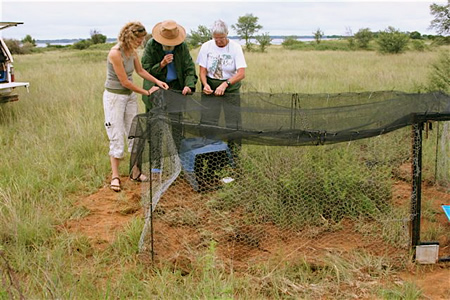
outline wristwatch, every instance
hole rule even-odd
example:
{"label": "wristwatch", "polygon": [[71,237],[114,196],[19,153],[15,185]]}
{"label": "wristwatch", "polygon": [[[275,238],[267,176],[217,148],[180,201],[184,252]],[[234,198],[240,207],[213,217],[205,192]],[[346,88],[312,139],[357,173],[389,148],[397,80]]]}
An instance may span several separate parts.
{"label": "wristwatch", "polygon": [[226,84],[227,82],[228,86],[231,86],[232,85],[230,81],[228,80],[226,80]]}

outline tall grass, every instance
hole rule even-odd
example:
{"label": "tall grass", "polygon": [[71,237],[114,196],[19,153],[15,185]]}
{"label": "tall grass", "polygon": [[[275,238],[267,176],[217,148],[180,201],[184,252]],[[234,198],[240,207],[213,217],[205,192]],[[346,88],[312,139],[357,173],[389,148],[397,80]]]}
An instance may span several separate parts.
{"label": "tall grass", "polygon": [[409,52],[399,55],[382,55],[374,52],[362,51],[294,51],[283,49],[280,45],[269,48],[268,53],[246,53],[248,67],[244,87],[249,91],[313,93],[329,93],[395,90],[410,92],[418,92],[426,82],[431,63],[435,61],[437,52]]}
{"label": "tall grass", "polygon": [[[58,276],[73,277],[75,274],[64,272],[77,264],[77,257],[59,244],[61,235],[56,229],[71,213],[74,196],[94,191],[104,183],[108,173],[108,161],[104,159],[107,148],[103,126],[103,117],[101,96],[105,70],[105,53],[58,52],[21,56],[16,57],[16,79],[30,81],[30,93],[20,89],[20,101],[0,106],[0,132],[2,149],[0,153],[0,189],[1,193],[0,242],[4,246],[15,269],[26,276],[28,291],[24,294],[39,297],[46,297],[49,290],[64,290],[67,283]],[[54,280],[61,282],[59,287]],[[45,286],[47,281],[50,286]]]}
{"label": "tall grass", "polygon": [[[12,269],[18,276],[14,277],[26,298],[76,298],[80,299],[119,298],[260,298],[315,298],[317,290],[310,287],[305,293],[302,285],[313,282],[329,292],[337,287],[331,282],[348,267],[334,265],[322,268],[325,274],[299,282],[299,278],[309,278],[308,263],[304,261],[304,267],[278,267],[275,273],[260,267],[258,277],[235,276],[220,269],[220,262],[215,262],[214,246],[204,254],[208,257],[195,260],[188,276],[172,271],[169,266],[157,270],[139,259],[136,252],[137,237],[142,225],[141,221],[135,219],[110,248],[102,252],[93,249],[85,237],[58,229],[61,224],[77,211],[73,204],[77,197],[91,193],[108,182],[109,171],[108,145],[103,123],[102,91],[105,78],[107,50],[96,49],[83,51],[55,51],[15,57],[16,79],[30,81],[30,93],[20,89],[20,101],[0,106],[0,247]],[[267,53],[246,53],[248,68],[243,91],[317,93],[354,92],[372,90],[399,90],[416,93],[424,83],[429,66],[437,54],[433,52],[408,53],[395,56],[384,56],[369,52],[296,52],[273,46]],[[2,282],[0,289],[0,297],[15,291]],[[352,277],[339,275],[340,280],[348,281]],[[121,173],[126,174],[126,164],[121,164]]]}
{"label": "tall grass", "polygon": [[300,149],[292,147],[288,147],[282,150],[278,147],[255,147],[242,154],[242,178],[234,185],[224,188],[221,193],[223,198],[218,208],[234,210],[236,206],[245,206],[247,214],[252,215],[252,212],[257,212],[254,217],[265,220],[282,227],[289,226],[298,231],[307,226],[318,226],[324,223],[335,224],[340,222],[344,218],[375,218],[379,215],[387,214],[388,206],[385,200],[390,198],[392,165],[372,165],[361,159],[361,154],[356,151],[356,147],[337,147],[329,146],[317,148],[304,147]]}

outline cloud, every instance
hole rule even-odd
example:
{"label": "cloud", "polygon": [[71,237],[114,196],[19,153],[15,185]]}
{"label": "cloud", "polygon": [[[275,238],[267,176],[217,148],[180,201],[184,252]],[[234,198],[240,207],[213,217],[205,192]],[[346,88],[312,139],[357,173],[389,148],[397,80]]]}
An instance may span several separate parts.
{"label": "cloud", "polygon": [[[37,39],[89,38],[91,30],[95,29],[110,38],[116,37],[121,27],[128,21],[139,20],[146,26],[149,33],[154,24],[166,19],[174,19],[185,27],[188,33],[202,25],[209,26],[219,17],[230,25],[235,24],[240,16],[250,13],[259,18],[259,22],[263,27],[262,32],[267,32],[272,35],[311,35],[318,27],[327,35],[344,34],[349,27],[355,32],[362,28],[369,28],[373,31],[383,30],[389,26],[405,31],[416,31],[433,34],[428,28],[432,18],[429,11],[429,5],[440,1],[335,1],[331,0],[327,2],[315,1],[285,1],[281,2],[271,1],[190,1],[102,1],[35,1],[7,0],[2,2],[2,21],[23,21],[24,25],[8,29],[1,33],[5,37],[22,38],[28,34]],[[230,35],[236,34],[230,28]]]}

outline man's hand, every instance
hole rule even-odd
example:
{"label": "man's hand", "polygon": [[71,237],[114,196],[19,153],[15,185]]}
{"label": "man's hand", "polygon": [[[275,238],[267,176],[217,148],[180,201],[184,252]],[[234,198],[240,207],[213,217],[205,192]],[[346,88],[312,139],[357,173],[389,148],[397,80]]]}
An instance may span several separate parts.
{"label": "man's hand", "polygon": [[190,87],[187,86],[186,85],[182,91],[182,93],[183,95],[192,94],[192,91]]}
{"label": "man's hand", "polygon": [[167,56],[166,54],[161,62],[161,68],[163,68],[169,64],[173,61],[173,54],[167,54]]}

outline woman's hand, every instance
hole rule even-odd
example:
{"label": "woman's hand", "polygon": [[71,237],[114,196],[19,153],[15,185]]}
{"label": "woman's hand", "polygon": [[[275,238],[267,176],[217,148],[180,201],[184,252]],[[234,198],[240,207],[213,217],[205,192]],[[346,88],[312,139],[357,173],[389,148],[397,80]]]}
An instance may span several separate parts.
{"label": "woman's hand", "polygon": [[209,85],[207,83],[205,86],[204,84],[203,93],[209,95],[213,93],[213,91]]}
{"label": "woman's hand", "polygon": [[156,84],[160,87],[166,90],[170,87],[165,82],[158,80]]}
{"label": "woman's hand", "polygon": [[154,86],[149,90],[149,94],[151,94],[160,89],[158,86]]}
{"label": "woman's hand", "polygon": [[222,84],[217,87],[214,93],[216,96],[220,96],[224,95],[225,91],[228,86],[229,85],[225,82],[222,83]]}

